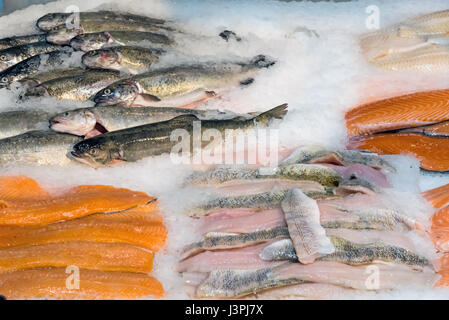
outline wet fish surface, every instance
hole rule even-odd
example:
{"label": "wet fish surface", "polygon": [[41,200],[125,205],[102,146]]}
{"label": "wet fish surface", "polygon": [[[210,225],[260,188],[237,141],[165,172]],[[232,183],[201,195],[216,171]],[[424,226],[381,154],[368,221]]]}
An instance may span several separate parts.
{"label": "wet fish surface", "polygon": [[49,128],[48,119],[54,114],[39,110],[25,110],[23,111],[12,111],[4,112],[0,113],[0,140],[6,138],[18,135],[25,133],[29,131],[40,130],[44,131]]}
{"label": "wet fish surface", "polygon": [[45,41],[46,35],[44,34],[35,34],[33,35],[17,36],[0,39],[0,50],[8,49],[9,48],[27,44]]}

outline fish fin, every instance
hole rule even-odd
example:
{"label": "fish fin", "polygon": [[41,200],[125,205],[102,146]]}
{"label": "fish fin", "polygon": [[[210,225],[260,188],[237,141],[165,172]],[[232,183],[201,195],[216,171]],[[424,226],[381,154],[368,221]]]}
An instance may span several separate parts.
{"label": "fish fin", "polygon": [[144,99],[142,100],[144,100],[148,102],[158,102],[162,100],[156,96],[149,94],[142,93],[142,94],[139,95]]}
{"label": "fish fin", "polygon": [[127,161],[121,160],[120,160],[114,159],[116,160],[112,160],[109,164],[110,166],[114,166],[122,164],[126,162]]}
{"label": "fish fin", "polygon": [[276,63],[275,61],[268,58],[267,56],[263,55],[257,55],[259,56],[255,56],[251,61],[250,64],[255,66],[259,68],[267,68],[275,64]]}
{"label": "fish fin", "polygon": [[268,125],[269,121],[273,119],[283,119],[284,117],[287,113],[288,103],[287,105],[286,103],[269,110],[263,113],[262,113],[254,118],[256,122],[261,122]]}

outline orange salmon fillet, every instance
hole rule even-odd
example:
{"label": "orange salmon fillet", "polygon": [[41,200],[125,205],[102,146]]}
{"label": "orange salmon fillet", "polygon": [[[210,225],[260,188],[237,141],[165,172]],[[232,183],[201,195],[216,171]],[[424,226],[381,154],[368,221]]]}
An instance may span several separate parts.
{"label": "orange salmon fillet", "polygon": [[364,134],[426,125],[449,120],[449,89],[439,90],[414,93],[378,101],[358,106],[347,112],[345,116],[348,133],[351,136]]}
{"label": "orange salmon fillet", "polygon": [[65,267],[73,265],[77,266],[81,268],[105,271],[144,272],[150,272],[152,268],[154,253],[148,250],[127,244],[90,242],[66,242],[34,246],[30,246],[9,248],[0,250],[0,273],[2,273],[24,269],[28,269],[46,267]]}
{"label": "orange salmon fillet", "polygon": [[[33,225],[45,225],[60,221],[71,220],[92,214],[102,212],[117,212],[148,203],[155,200],[155,199],[142,192],[138,192],[120,188],[115,188],[111,186],[93,185],[78,186],[70,189],[60,194],[50,196],[42,194],[36,191],[36,186],[29,182],[22,185],[18,183],[14,189],[0,194],[0,225],[14,225],[18,226]],[[21,181],[25,178],[17,177]],[[14,184],[13,180],[10,184]]]}
{"label": "orange salmon fillet", "polygon": [[411,154],[420,160],[420,164],[423,169],[433,171],[445,171],[449,170],[449,138],[439,137],[431,137],[413,133],[397,133],[393,134],[379,134],[368,136],[364,136],[351,139],[348,149],[357,149],[369,151],[380,154]]}
{"label": "orange salmon fillet", "polygon": [[45,226],[0,226],[0,248],[3,248],[28,245],[38,245],[74,241],[84,241],[113,243],[124,243],[139,246],[153,251],[157,251],[164,245],[167,235],[167,231],[163,224],[161,216],[153,212],[155,210],[150,206],[143,206],[147,209],[140,208],[136,208],[118,213],[106,214],[101,213],[65,222],[56,223]]}
{"label": "orange salmon fillet", "polygon": [[422,193],[422,196],[433,205],[434,208],[441,208],[447,205],[449,205],[449,184],[436,188],[427,191]]}
{"label": "orange salmon fillet", "polygon": [[117,299],[136,299],[146,297],[152,297],[159,298],[164,295],[164,290],[161,283],[154,278],[146,274],[139,273],[117,272],[103,272],[92,270],[87,270],[81,269],[79,273],[79,289],[71,289],[74,288],[66,284],[73,285],[73,281],[68,278],[74,273],[67,273],[65,268],[52,268],[48,269],[35,269],[18,271],[10,273],[0,274],[0,293],[8,299],[53,298],[54,299],[98,299],[108,300]]}
{"label": "orange salmon fillet", "polygon": [[[431,237],[437,249],[444,252],[449,252],[449,207],[444,207],[435,213],[432,217]],[[449,264],[447,268],[449,270]]]}

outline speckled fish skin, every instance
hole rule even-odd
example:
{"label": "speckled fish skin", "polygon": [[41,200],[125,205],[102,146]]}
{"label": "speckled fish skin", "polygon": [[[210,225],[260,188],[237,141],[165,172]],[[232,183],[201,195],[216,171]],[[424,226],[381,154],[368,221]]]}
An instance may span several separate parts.
{"label": "speckled fish skin", "polygon": [[0,139],[2,139],[14,136],[25,133],[29,131],[38,130],[44,130],[48,129],[48,120],[52,115],[52,114],[39,110],[26,110],[22,111],[12,111],[4,112],[0,113]]}
{"label": "speckled fish skin", "polygon": [[174,30],[171,28],[161,24],[144,24],[136,22],[124,21],[115,21],[94,20],[90,21],[85,21],[80,24],[79,28],[68,28],[64,25],[57,26],[47,33],[46,42],[61,45],[68,45],[73,38],[81,34],[102,32],[111,30],[118,31],[135,31],[146,32],[165,33]]}
{"label": "speckled fish skin", "polygon": [[19,81],[25,88],[31,88],[46,82],[57,79],[62,78],[78,76],[82,76],[86,71],[85,69],[77,67],[73,68],[58,69],[34,74]]}
{"label": "speckled fish skin", "polygon": [[238,234],[214,234],[208,235],[201,241],[189,245],[183,248],[181,255],[181,259],[185,259],[200,252],[208,250],[230,249],[253,245],[270,240],[287,237],[289,236],[288,229],[285,227],[278,227],[271,229],[258,231],[250,233]]}
{"label": "speckled fish skin", "polygon": [[[128,13],[124,13],[112,11],[97,11],[95,12],[81,12],[77,13],[80,22],[89,21],[114,20],[127,22],[125,21],[136,22],[146,24],[163,24],[167,21],[161,19],[157,19]],[[65,13],[58,12],[47,14],[38,19],[36,26],[40,29],[44,31],[49,31],[54,28],[58,26],[66,24],[73,17],[74,13]]]}
{"label": "speckled fish skin", "polygon": [[322,165],[304,164],[294,164],[275,168],[270,172],[264,172],[259,168],[243,168],[223,167],[203,172],[196,172],[186,180],[185,184],[219,184],[234,180],[247,180],[266,179],[281,178],[295,180],[314,181],[320,183],[321,185],[330,187],[337,186],[342,179],[335,171]]}
{"label": "speckled fish skin", "polygon": [[126,46],[141,45],[143,41],[151,44],[151,45],[164,48],[170,47],[175,43],[167,35],[158,33],[135,31],[106,31],[102,32],[81,34],[70,40],[70,45],[74,50],[88,52],[86,51],[96,50],[111,46]]}
{"label": "speckled fish skin", "polygon": [[138,74],[150,71],[153,65],[159,61],[159,57],[164,53],[162,50],[149,48],[126,46],[119,47],[115,47],[90,51],[83,55],[82,60],[83,64],[89,68],[93,68],[115,70],[122,72],[133,74]]}
{"label": "speckled fish skin", "polygon": [[108,70],[91,70],[85,72],[80,75],[54,79],[43,83],[35,87],[28,89],[25,94],[26,97],[39,96],[50,96],[55,97],[60,100],[64,99],[68,100],[87,101],[97,91],[122,77],[119,72]]}
{"label": "speckled fish skin", "polygon": [[53,130],[82,136],[86,135],[94,129],[97,123],[109,132],[120,130],[152,123],[167,121],[182,115],[193,115],[197,117],[201,120],[224,120],[242,116],[251,117],[250,115],[242,115],[234,113],[230,111],[208,110],[200,110],[177,108],[147,107],[130,108],[119,105],[109,106],[85,108],[68,111],[56,115],[50,119],[50,126]]}
{"label": "speckled fish skin", "polygon": [[49,130],[47,131],[32,131],[16,136],[0,140],[0,164],[5,165],[13,163],[29,164],[36,165],[66,165],[72,161],[66,156],[72,146],[82,139],[76,136],[56,133]]}
{"label": "speckled fish skin", "polygon": [[0,39],[0,50],[2,50],[21,45],[33,43],[45,41],[46,35],[44,34],[35,34],[33,35],[17,36]]}
{"label": "speckled fish skin", "polygon": [[194,102],[186,98],[184,102],[182,98],[196,92],[215,92],[221,89],[238,85],[252,78],[256,72],[262,68],[267,68],[274,64],[273,61],[264,56],[260,55],[253,58],[252,60],[244,62],[212,63],[206,63],[199,65],[183,65],[161,69],[141,74],[115,83],[97,93],[93,99],[98,106],[122,103],[131,106],[138,96],[145,95],[151,97],[152,106],[174,106],[169,103],[175,101],[180,106]]}
{"label": "speckled fish skin", "polygon": [[27,44],[6,49],[0,51],[0,71],[3,71],[12,66],[22,61],[39,54],[52,52],[61,50],[61,46],[57,45],[53,45],[46,42],[38,42],[36,43]]}
{"label": "speckled fish skin", "polygon": [[63,64],[65,60],[71,57],[72,53],[69,51],[56,51],[50,53],[37,55],[22,61],[19,63],[7,69],[0,73],[0,87],[4,87],[9,85],[14,82],[16,82],[35,75],[41,72],[41,68],[44,67],[54,69],[52,68],[57,68]]}
{"label": "speckled fish skin", "polygon": [[[380,242],[367,244],[359,244],[337,237],[330,237],[332,243],[336,249],[334,253],[322,256],[317,260],[328,261],[336,261],[351,265],[357,265],[368,264],[378,260],[408,265],[413,268],[421,268],[430,265],[429,261],[425,258],[418,255],[410,251],[400,247],[384,244]],[[261,251],[260,256],[263,260],[271,261],[284,260],[288,260],[297,261],[297,257],[293,242],[289,239],[285,239],[274,243],[266,247]]]}
{"label": "speckled fish skin", "polygon": [[197,297],[202,298],[236,298],[255,293],[263,290],[306,282],[299,279],[282,279],[277,271],[281,267],[268,268],[256,270],[215,270],[210,273],[208,278],[197,288],[196,293]]}
{"label": "speckled fish skin", "polygon": [[[238,118],[226,120],[206,120],[200,121],[195,115],[190,115],[180,116],[168,121],[145,125],[113,132],[109,132],[102,135],[91,138],[75,145],[72,152],[73,157],[79,161],[92,166],[106,166],[117,161],[135,162],[144,158],[170,153],[179,142],[171,138],[173,131],[177,129],[183,129],[192,136],[193,132],[194,124],[201,125],[201,133],[208,129],[215,129],[222,133],[229,129],[250,129],[256,126],[267,126],[271,123],[273,119],[282,119],[287,112],[287,105],[284,104],[261,114],[251,119],[245,119]],[[210,143],[203,143],[201,147],[205,147]],[[188,147],[191,148],[190,142]]]}

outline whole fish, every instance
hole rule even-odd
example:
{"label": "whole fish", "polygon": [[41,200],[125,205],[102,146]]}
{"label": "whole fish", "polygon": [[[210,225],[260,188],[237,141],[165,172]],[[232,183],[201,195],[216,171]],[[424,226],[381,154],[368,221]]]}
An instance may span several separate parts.
{"label": "whole fish", "polygon": [[[368,264],[378,260],[383,261],[408,265],[414,268],[421,268],[429,265],[429,261],[425,258],[418,255],[406,249],[391,245],[387,245],[381,242],[366,244],[360,244],[351,242],[341,238],[331,236],[330,239],[335,248],[335,252],[318,258],[318,260],[327,261],[334,261],[352,265],[359,265]],[[262,250],[260,254],[261,259],[269,261],[288,260],[297,261],[298,259],[291,239],[284,239],[269,245]]]}
{"label": "whole fish", "polygon": [[53,115],[44,111],[36,110],[26,110],[24,111],[12,111],[4,112],[0,113],[0,139],[15,136],[29,131],[36,130],[47,130],[49,126],[48,123],[48,119]]}
{"label": "whole fish", "polygon": [[46,42],[62,45],[68,45],[73,38],[80,34],[104,32],[109,30],[120,31],[129,31],[152,32],[158,33],[160,32],[165,33],[174,30],[171,28],[161,24],[144,24],[137,22],[114,20],[91,20],[87,21],[82,21],[77,28],[69,28],[64,25],[57,26],[47,33]]}
{"label": "whole fish", "polygon": [[46,35],[44,34],[35,34],[33,35],[17,36],[0,39],[0,50],[2,50],[17,46],[33,43],[45,41]]}
{"label": "whole fish", "polygon": [[35,96],[51,96],[61,100],[62,99],[82,101],[87,101],[94,93],[121,78],[120,73],[116,71],[98,70],[92,70],[84,72],[80,75],[70,76],[54,79],[43,83],[35,87],[28,89],[25,94],[26,97]]}
{"label": "whole fish", "polygon": [[59,68],[64,65],[67,60],[72,56],[72,52],[66,51],[55,51],[53,52],[44,54],[36,55],[30,58],[24,60],[12,66],[0,73],[0,87],[4,87],[10,85],[11,83],[19,81],[32,76],[41,72],[42,68],[49,68],[53,70]]}
{"label": "whole fish", "polygon": [[118,105],[112,106],[84,108],[64,112],[56,115],[50,119],[50,126],[53,130],[82,136],[86,136],[100,129],[101,133],[120,130],[148,124],[166,121],[181,115],[193,115],[197,117],[201,120],[221,120],[230,119],[238,117],[250,117],[250,115],[241,115],[229,111],[209,110],[199,110],[176,108],[143,107],[139,108],[129,108]]}
{"label": "whole fish", "polygon": [[145,104],[153,106],[173,106],[177,107],[191,103],[214,95],[221,89],[240,84],[245,85],[249,84],[253,81],[253,77],[258,70],[262,68],[267,68],[275,63],[264,56],[257,56],[248,62],[238,63],[218,63],[220,64],[207,63],[200,65],[184,65],[157,70],[142,74],[114,83],[106,88],[97,93],[93,99],[98,105],[108,105],[121,103],[129,106],[135,103],[135,100],[139,97],[143,99]]}
{"label": "whole fish", "polygon": [[37,73],[27,77],[18,82],[27,88],[31,88],[46,82],[56,79],[70,77],[78,76],[82,76],[86,71],[85,69],[77,67],[72,68],[57,69],[49,71]]}
{"label": "whole fish", "polygon": [[84,65],[90,68],[107,69],[119,71],[132,74],[137,74],[147,72],[152,69],[152,65],[158,62],[159,56],[163,54],[163,50],[138,47],[122,46],[120,47],[116,47],[90,51],[83,55],[82,60]]}
{"label": "whole fish", "polygon": [[263,171],[264,168],[244,168],[222,167],[206,171],[199,171],[188,177],[185,183],[188,184],[219,184],[235,180],[277,179],[278,178],[296,180],[313,181],[317,182],[324,186],[334,187],[337,186],[342,179],[340,175],[332,169],[321,165],[309,164],[294,164],[290,165],[274,168],[268,172]]}
{"label": "whole fish", "polygon": [[64,13],[50,13],[45,15],[38,19],[36,26],[40,29],[44,31],[49,31],[54,28],[58,26],[67,24],[75,22],[74,19],[79,19],[79,22],[92,21],[100,21],[102,20],[109,21],[113,20],[126,22],[127,21],[146,24],[163,24],[167,21],[164,20],[152,18],[144,16],[127,13],[123,13],[111,11],[97,11],[95,12],[86,12]]}
{"label": "whole fish", "polygon": [[[261,114],[252,119],[238,118],[227,120],[208,120],[200,121],[195,115],[190,115],[180,116],[168,121],[145,125],[113,132],[109,132],[86,140],[74,146],[72,154],[76,160],[86,163],[93,166],[106,166],[118,161],[126,161],[133,162],[148,157],[167,154],[173,151],[173,147],[179,145],[178,139],[171,138],[174,130],[180,129],[189,134],[188,146],[191,147],[190,143],[193,132],[194,126],[201,126],[201,132],[210,129],[215,129],[222,133],[228,129],[250,129],[257,125],[266,126],[274,119],[282,119],[286,113],[287,104],[284,104]],[[206,144],[201,147],[208,146]]]}
{"label": "whole fish", "polygon": [[52,52],[61,50],[61,46],[57,45],[50,44],[46,42],[37,42],[35,43],[27,44],[9,48],[0,51],[0,71],[3,71],[12,66],[18,63],[31,57],[39,54]]}
{"label": "whole fish", "polygon": [[105,32],[86,33],[78,35],[70,40],[70,45],[74,50],[88,52],[86,51],[96,50],[111,46],[124,46],[141,45],[145,42],[155,46],[166,47],[170,47],[174,42],[166,35],[157,33],[137,31],[103,31]]}
{"label": "whole fish", "polygon": [[71,162],[67,155],[73,145],[82,139],[76,136],[56,133],[49,130],[47,131],[30,131],[20,135],[7,138],[0,140],[0,162],[3,166],[9,164],[14,164],[51,165],[65,165]]}

